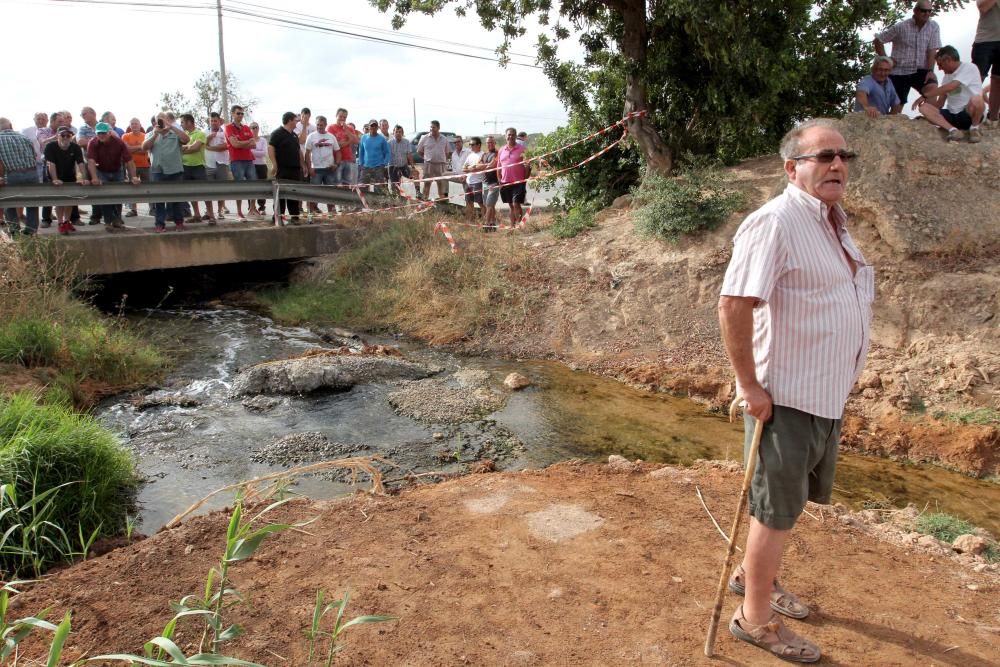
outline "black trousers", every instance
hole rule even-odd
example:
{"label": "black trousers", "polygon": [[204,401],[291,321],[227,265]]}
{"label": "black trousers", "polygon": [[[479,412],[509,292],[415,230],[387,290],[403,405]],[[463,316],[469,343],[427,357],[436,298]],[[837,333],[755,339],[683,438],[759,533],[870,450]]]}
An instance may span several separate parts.
{"label": "black trousers", "polygon": [[[298,200],[281,198],[278,202],[278,209],[277,213],[284,214],[287,208],[289,214],[293,216],[298,216],[301,211],[300,203]],[[284,168],[279,166],[276,170],[276,178],[283,180],[287,180],[302,181],[302,171],[300,167],[292,168]]]}

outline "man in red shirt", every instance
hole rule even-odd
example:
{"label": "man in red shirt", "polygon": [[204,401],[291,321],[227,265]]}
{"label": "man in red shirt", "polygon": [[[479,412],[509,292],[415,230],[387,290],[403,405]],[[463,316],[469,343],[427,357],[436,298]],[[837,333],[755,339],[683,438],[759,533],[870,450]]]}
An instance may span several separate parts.
{"label": "man in red shirt", "polygon": [[[245,112],[241,106],[235,104],[231,109],[232,122],[225,126],[224,133],[228,147],[231,171],[234,181],[249,181],[256,180],[256,170],[254,166],[253,150],[256,145],[256,140],[250,127],[243,123]],[[237,200],[238,221],[247,222],[243,213],[241,200]]]}
{"label": "man in red shirt", "polygon": [[512,225],[517,225],[522,216],[522,206],[526,197],[526,185],[525,180],[528,174],[527,164],[523,164],[525,148],[522,144],[517,143],[517,132],[515,128],[511,127],[506,129],[506,145],[499,151],[498,160],[500,168],[500,197],[502,202],[508,204],[510,208],[510,220]]}
{"label": "man in red shirt", "polygon": [[[88,142],[86,154],[91,183],[96,185],[108,182],[120,182],[123,178],[123,167],[127,170],[129,181],[136,185],[140,184],[132,154],[125,143],[117,135],[108,123],[98,122],[95,127],[96,139]],[[105,204],[94,207],[100,214],[108,231],[123,228],[124,224],[121,218],[122,204]]]}
{"label": "man in red shirt", "polygon": [[335,137],[340,147],[340,153],[337,163],[337,182],[342,185],[354,185],[357,179],[356,164],[352,147],[360,142],[360,134],[347,125],[348,110],[340,107],[337,111],[337,122],[328,129]]}

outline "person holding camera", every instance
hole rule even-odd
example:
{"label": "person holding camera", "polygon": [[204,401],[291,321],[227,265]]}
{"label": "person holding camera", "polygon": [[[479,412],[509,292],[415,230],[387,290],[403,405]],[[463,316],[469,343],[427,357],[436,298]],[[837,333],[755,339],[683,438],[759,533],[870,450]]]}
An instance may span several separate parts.
{"label": "person holding camera", "polygon": [[[182,129],[170,123],[165,112],[160,112],[156,117],[156,122],[152,131],[147,134],[142,148],[150,153],[151,165],[150,172],[153,182],[180,181],[184,178],[181,146],[186,145],[190,140],[189,135]],[[157,202],[154,208],[155,232],[164,232],[168,211],[175,224],[175,231],[184,231],[184,214],[183,203],[178,201],[167,203]]]}

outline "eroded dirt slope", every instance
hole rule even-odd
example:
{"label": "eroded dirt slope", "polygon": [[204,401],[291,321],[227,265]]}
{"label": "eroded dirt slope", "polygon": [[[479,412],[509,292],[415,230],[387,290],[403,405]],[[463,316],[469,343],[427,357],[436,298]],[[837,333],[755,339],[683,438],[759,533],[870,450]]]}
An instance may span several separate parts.
{"label": "eroded dirt slope", "polygon": [[[994,423],[963,425],[947,418],[979,409],[1000,409],[1000,199],[995,195],[1000,187],[1000,132],[988,132],[981,144],[945,144],[927,122],[902,118],[871,120],[855,113],[840,123],[851,145],[860,148],[861,158],[852,165],[852,183],[845,201],[852,232],[877,274],[872,347],[865,372],[848,405],[847,443],[861,450],[937,462],[977,475],[995,474],[1000,464],[1000,435]],[[731,184],[747,194],[748,206],[719,229],[672,245],[636,236],[627,206],[600,213],[598,227],[570,240],[558,240],[542,230],[523,238],[535,269],[520,279],[539,305],[526,322],[471,339],[468,349],[551,357],[651,388],[686,393],[720,407],[729,401],[734,385],[719,338],[716,306],[735,231],[746,214],[786,187],[780,159],[774,156],[746,162],[726,172]]]}

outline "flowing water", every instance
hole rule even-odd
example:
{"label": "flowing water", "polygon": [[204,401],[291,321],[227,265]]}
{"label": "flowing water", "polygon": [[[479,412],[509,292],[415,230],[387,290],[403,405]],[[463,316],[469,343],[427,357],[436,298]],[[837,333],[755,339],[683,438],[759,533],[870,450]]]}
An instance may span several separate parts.
{"label": "flowing water", "polygon": [[[253,413],[227,394],[238,368],[264,360],[286,357],[314,347],[330,347],[308,329],[279,326],[264,317],[237,309],[152,311],[141,323],[157,339],[169,339],[171,347],[180,350],[178,365],[156,395],[184,396],[192,405],[162,405],[141,409],[122,397],[105,402],[98,413],[104,422],[119,432],[136,454],[145,482],[140,492],[144,530],[152,531],[197,500],[225,485],[283,469],[252,460],[255,449],[291,433],[318,431],[335,443],[344,443],[344,453],[382,454],[411,471],[459,469],[457,463],[443,463],[437,453],[469,440],[494,438],[498,432],[513,434],[524,446],[500,468],[539,467],[571,458],[599,461],[612,454],[683,465],[701,459],[741,457],[742,429],[689,400],[632,389],[610,379],[579,372],[553,362],[514,362],[458,357],[405,342],[397,342],[409,358],[452,370],[475,369],[488,371],[498,387],[506,373],[516,370],[532,379],[532,387],[512,394],[504,407],[476,425],[460,427],[421,423],[397,414],[385,399],[391,385],[359,385],[349,391],[283,398],[270,412]],[[882,459],[842,454],[838,467],[834,498],[857,509],[867,500],[916,505],[955,514],[1000,535],[1000,485],[929,466],[908,465]],[[353,490],[346,482],[317,477],[301,479],[296,491],[315,498],[339,496]],[[206,509],[223,505],[232,497],[222,495]]]}

